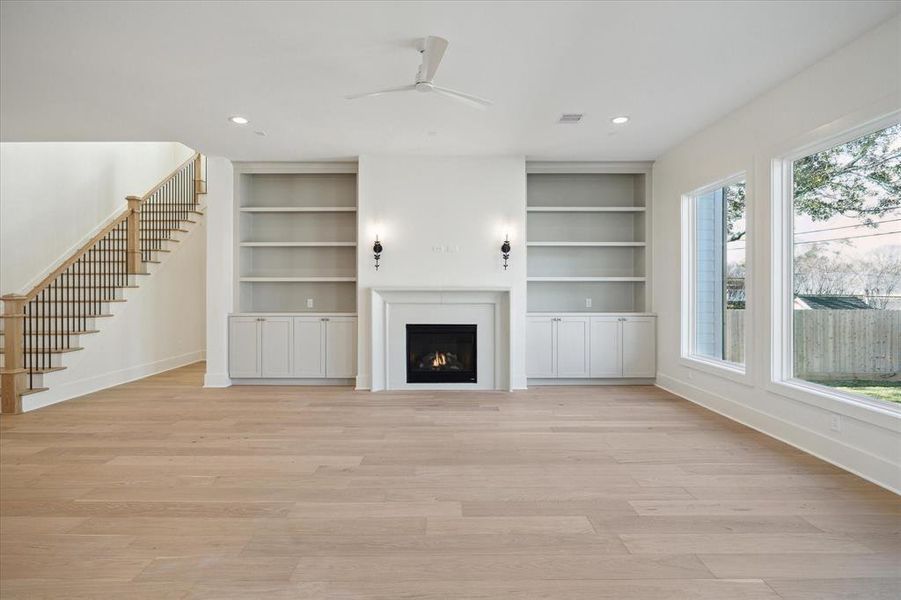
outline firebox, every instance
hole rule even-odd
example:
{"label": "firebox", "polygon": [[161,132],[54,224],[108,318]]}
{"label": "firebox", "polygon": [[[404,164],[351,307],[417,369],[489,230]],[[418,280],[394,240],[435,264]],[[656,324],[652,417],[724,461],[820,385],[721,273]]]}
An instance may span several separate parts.
{"label": "firebox", "polygon": [[477,326],[473,324],[406,324],[407,383],[477,383]]}

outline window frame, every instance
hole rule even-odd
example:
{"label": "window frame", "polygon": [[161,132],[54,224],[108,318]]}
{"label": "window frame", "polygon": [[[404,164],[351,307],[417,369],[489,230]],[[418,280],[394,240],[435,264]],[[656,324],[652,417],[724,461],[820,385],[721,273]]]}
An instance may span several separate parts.
{"label": "window frame", "polygon": [[749,170],[742,170],[683,194],[681,200],[681,295],[680,362],[682,366],[727,378],[746,386],[753,386],[753,336],[746,334],[743,339],[744,363],[737,363],[695,353],[694,345],[695,311],[695,285],[696,267],[694,259],[696,248],[696,221],[695,198],[739,182],[745,182],[745,220],[746,224],[745,245],[745,261],[746,269],[745,286],[746,306],[744,315],[746,332],[752,332],[754,319],[753,284],[754,263],[753,183],[749,175]]}
{"label": "window frame", "polygon": [[901,406],[855,393],[847,392],[794,377],[793,370],[793,343],[794,211],[792,182],[794,162],[809,155],[837,146],[893,125],[901,124],[901,110],[852,126],[845,121],[835,123],[816,132],[804,141],[771,160],[770,174],[771,192],[770,213],[771,223],[771,320],[770,375],[766,390],[802,402],[846,414],[841,409],[848,408],[860,418],[867,421],[866,413],[876,412],[894,417],[901,416]]}

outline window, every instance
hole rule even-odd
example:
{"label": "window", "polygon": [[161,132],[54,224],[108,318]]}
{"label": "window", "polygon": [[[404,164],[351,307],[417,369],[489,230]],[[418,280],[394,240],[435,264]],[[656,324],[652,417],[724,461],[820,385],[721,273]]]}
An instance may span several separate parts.
{"label": "window", "polygon": [[702,189],[687,196],[684,201],[683,232],[686,243],[682,254],[687,264],[683,311],[683,354],[689,358],[729,363],[734,367],[739,367],[745,363],[745,313],[747,305],[746,282],[746,242],[747,230],[746,207],[746,184],[743,176],[734,178]]}
{"label": "window", "polygon": [[790,360],[785,361],[792,378],[873,399],[901,403],[901,216],[901,124],[896,124],[797,159],[791,163],[791,309],[786,311],[791,321]]}

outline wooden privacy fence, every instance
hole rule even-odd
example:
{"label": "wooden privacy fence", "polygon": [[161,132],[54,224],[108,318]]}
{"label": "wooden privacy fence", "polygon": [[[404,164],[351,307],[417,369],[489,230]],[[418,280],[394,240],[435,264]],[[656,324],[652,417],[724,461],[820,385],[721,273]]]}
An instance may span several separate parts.
{"label": "wooden privacy fence", "polygon": [[[901,380],[901,310],[794,310],[794,373],[796,377],[815,380],[844,379],[882,379]],[[726,355],[729,360],[740,362],[743,356],[744,332],[744,310],[727,310],[726,315]]]}

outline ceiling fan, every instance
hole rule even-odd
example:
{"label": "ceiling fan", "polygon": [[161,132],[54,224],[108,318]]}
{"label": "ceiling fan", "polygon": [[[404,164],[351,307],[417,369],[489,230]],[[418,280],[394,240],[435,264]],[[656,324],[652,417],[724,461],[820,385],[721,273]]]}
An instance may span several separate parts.
{"label": "ceiling fan", "polygon": [[485,108],[492,105],[491,101],[480,97],[435,85],[433,80],[448,45],[448,40],[435,36],[430,36],[424,39],[420,51],[422,58],[422,63],[417,73],[415,83],[410,85],[379,90],[371,92],[347,96],[346,99],[350,100],[392,93],[416,91],[425,93],[434,92],[479,108]]}

